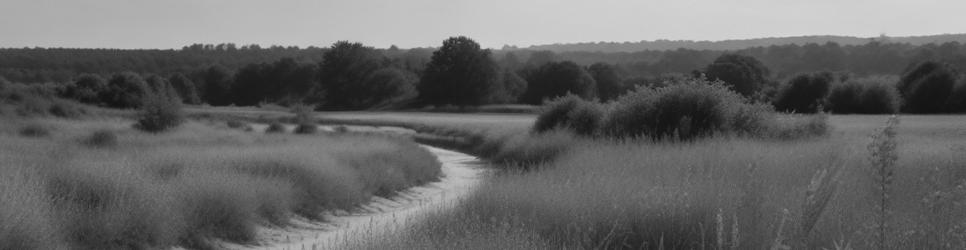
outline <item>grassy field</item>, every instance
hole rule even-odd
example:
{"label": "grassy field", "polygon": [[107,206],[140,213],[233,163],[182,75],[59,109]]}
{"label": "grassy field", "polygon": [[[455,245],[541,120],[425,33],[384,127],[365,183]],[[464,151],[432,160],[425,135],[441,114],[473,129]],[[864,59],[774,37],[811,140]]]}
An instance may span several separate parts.
{"label": "grassy field", "polygon": [[388,114],[357,113],[324,115],[344,119],[380,121],[390,120],[506,133],[513,130],[528,145],[504,146],[505,151],[531,150],[535,144],[566,144],[564,151],[529,171],[504,174],[491,180],[454,211],[430,217],[419,229],[397,235],[378,243],[360,243],[360,248],[422,249],[427,248],[525,249],[596,248],[703,249],[707,248],[752,249],[783,247],[818,249],[961,249],[966,246],[966,211],[961,203],[966,196],[966,167],[966,116],[900,116],[901,122],[895,128],[898,160],[882,191],[883,178],[877,175],[871,163],[870,136],[886,124],[889,116],[832,116],[828,119],[833,131],[825,137],[786,141],[720,137],[687,143],[619,142],[576,138],[550,139],[526,135],[528,116],[504,116],[504,122],[491,115]]}
{"label": "grassy field", "polygon": [[385,136],[368,136],[345,134],[315,134],[311,135],[267,134],[230,129],[223,123],[190,122],[169,133],[156,134],[144,133],[131,128],[132,121],[120,118],[74,119],[30,118],[0,118],[0,214],[0,249],[117,249],[166,248],[172,246],[204,248],[212,238],[242,243],[254,243],[256,226],[284,226],[293,215],[317,219],[324,210],[351,209],[375,196],[390,196],[396,191],[438,179],[441,166],[432,154],[408,140]]}

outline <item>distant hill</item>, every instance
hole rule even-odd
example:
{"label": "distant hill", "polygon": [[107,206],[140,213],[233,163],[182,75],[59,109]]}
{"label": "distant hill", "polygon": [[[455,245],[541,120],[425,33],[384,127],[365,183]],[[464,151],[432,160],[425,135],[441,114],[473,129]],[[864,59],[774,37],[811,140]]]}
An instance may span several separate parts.
{"label": "distant hill", "polygon": [[[950,42],[966,43],[966,34],[943,34],[941,35],[894,37],[883,36],[867,38],[844,36],[833,36],[829,35],[819,36],[805,36],[783,37],[714,41],[668,40],[663,40],[632,42],[598,42],[537,45],[524,48],[531,50],[547,50],[557,52],[633,52],[649,50],[655,51],[675,50],[680,48],[700,50],[713,50],[717,51],[730,50],[739,50],[754,47],[765,47],[773,45],[784,45],[793,44],[802,45],[810,43],[823,44],[827,42],[834,42],[840,45],[862,45],[874,40],[885,43],[906,43],[917,46],[930,43],[940,44]],[[513,49],[508,46],[503,49]]]}

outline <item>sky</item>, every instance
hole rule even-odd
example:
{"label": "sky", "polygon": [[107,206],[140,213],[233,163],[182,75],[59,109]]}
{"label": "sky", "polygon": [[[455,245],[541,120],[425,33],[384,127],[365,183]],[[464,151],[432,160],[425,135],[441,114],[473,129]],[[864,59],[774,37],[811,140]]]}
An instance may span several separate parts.
{"label": "sky", "polygon": [[396,45],[401,48],[438,46],[448,37],[462,35],[467,36],[490,48],[499,48],[506,44],[523,47],[538,44],[610,41],[620,42],[663,39],[676,40],[717,40],[808,35],[843,35],[859,37],[925,35],[966,32],[966,1],[960,0],[339,0],[0,0],[0,47],[162,48],[177,48],[194,43],[222,43],[326,47],[337,41],[346,40],[382,48]]}

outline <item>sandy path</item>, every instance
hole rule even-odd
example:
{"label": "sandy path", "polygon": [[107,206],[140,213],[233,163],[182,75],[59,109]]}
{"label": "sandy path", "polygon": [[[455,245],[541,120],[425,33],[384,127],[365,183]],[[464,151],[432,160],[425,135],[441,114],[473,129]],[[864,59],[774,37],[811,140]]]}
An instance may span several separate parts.
{"label": "sandy path", "polygon": [[443,176],[439,181],[408,189],[389,199],[377,197],[367,204],[363,205],[359,211],[340,211],[326,215],[326,222],[315,222],[302,219],[294,219],[292,228],[260,228],[258,234],[260,244],[252,246],[229,243],[218,244],[228,249],[338,249],[351,242],[364,242],[371,239],[379,239],[382,234],[405,229],[417,223],[423,216],[435,211],[449,209],[479,185],[485,172],[482,162],[476,157],[453,151],[427,146],[422,146],[438,157],[441,163]]}

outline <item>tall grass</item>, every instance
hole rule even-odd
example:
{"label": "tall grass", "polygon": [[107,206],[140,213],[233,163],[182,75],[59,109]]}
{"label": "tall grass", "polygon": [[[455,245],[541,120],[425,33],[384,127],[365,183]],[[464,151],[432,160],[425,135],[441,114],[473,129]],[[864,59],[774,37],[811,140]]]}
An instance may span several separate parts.
{"label": "tall grass", "polygon": [[[267,136],[231,130],[221,130],[195,123],[185,124],[181,129],[157,136],[135,132],[121,122],[109,121],[69,122],[55,120],[44,123],[57,129],[58,133],[44,139],[22,138],[6,131],[16,131],[16,126],[0,125],[0,174],[5,180],[0,183],[0,240],[0,248],[29,249],[48,249],[60,247],[91,249],[165,248],[175,246],[206,249],[213,238],[245,243],[254,243],[257,226],[285,226],[293,215],[321,220],[325,211],[350,210],[374,196],[388,196],[399,190],[434,180],[440,175],[439,164],[429,152],[406,140],[391,137],[344,135],[301,137],[290,135]],[[87,142],[90,130],[109,129],[117,138],[115,147],[102,147]]]}

